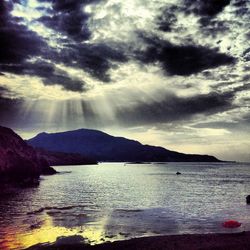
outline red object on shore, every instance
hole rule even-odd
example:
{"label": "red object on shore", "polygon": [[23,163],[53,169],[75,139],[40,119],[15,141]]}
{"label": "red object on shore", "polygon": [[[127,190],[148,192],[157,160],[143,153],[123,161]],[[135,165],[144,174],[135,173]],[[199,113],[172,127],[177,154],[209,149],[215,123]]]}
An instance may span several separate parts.
{"label": "red object on shore", "polygon": [[222,225],[224,226],[222,227],[229,228],[236,228],[240,227],[242,223],[239,222],[234,220],[228,220],[230,221],[225,221]]}

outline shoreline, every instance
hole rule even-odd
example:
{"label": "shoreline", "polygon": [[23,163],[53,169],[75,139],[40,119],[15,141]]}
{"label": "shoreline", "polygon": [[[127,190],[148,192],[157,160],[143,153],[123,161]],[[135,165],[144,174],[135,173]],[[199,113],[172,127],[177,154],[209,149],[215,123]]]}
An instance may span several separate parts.
{"label": "shoreline", "polygon": [[102,243],[103,244],[92,245],[84,244],[83,241],[84,240],[81,236],[63,237],[59,239],[54,243],[39,244],[28,248],[26,250],[96,250],[142,250],[202,250],[250,250],[250,231],[244,231],[237,233],[232,233],[200,234],[191,234],[177,235],[155,236],[137,238],[126,240]]}

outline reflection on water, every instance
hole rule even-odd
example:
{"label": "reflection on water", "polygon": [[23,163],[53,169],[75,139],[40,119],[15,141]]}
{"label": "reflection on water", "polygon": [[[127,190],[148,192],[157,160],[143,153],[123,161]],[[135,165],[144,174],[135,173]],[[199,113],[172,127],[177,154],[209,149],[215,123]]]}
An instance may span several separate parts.
{"label": "reflection on water", "polygon": [[[236,219],[243,223],[242,228],[234,230],[250,230],[250,206],[245,205],[245,197],[250,191],[250,177],[249,164],[219,164],[179,163],[157,164],[130,164],[108,163],[97,166],[74,166],[58,167],[57,171],[71,171],[64,174],[46,177],[37,188],[24,189],[20,190],[7,188],[1,188],[0,203],[0,249],[4,250],[23,249],[38,243],[53,242],[63,236],[80,236],[75,240],[84,239],[86,243],[95,244],[122,239],[152,235],[190,233],[229,232],[220,225],[226,219]],[[176,171],[180,171],[182,175],[176,176]]]}

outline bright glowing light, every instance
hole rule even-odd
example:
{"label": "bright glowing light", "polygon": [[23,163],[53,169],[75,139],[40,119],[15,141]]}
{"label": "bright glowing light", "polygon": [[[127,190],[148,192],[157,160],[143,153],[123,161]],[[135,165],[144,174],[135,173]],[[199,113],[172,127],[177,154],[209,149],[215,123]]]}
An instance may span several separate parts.
{"label": "bright glowing light", "polygon": [[[106,238],[105,232],[105,228],[107,220],[108,219],[104,217],[97,225],[93,224],[89,224],[83,225],[76,227],[68,228],[61,226],[55,226],[51,217],[47,215],[43,217],[43,222],[36,228],[32,229],[19,231],[18,228],[9,228],[4,237],[4,244],[1,243],[1,247],[4,247],[4,250],[10,250],[19,248],[20,249],[27,248],[34,245],[41,243],[53,243],[58,239],[62,237],[75,236],[82,236],[84,240],[91,244],[97,244],[105,242],[103,241],[117,240],[123,238],[120,236],[118,236],[114,239]],[[12,236],[15,235],[15,237]]]}

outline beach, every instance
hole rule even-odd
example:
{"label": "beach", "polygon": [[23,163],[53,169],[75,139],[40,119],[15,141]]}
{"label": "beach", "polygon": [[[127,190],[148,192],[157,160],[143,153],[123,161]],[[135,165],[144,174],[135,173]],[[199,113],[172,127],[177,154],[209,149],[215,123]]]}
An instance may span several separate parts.
{"label": "beach", "polygon": [[[161,250],[165,249],[174,250],[238,250],[246,250],[250,249],[250,232],[239,232],[241,233],[225,234],[195,234],[163,236],[137,238],[129,240],[119,241],[91,246],[80,243],[73,243],[73,239],[77,240],[77,236],[73,237],[72,242],[70,242],[72,237],[58,239],[56,243],[50,244],[37,245],[29,248],[26,250],[78,250],[82,249],[87,250],[124,250],[122,249],[131,250],[133,249],[138,250]],[[79,240],[81,240],[79,236]]]}

